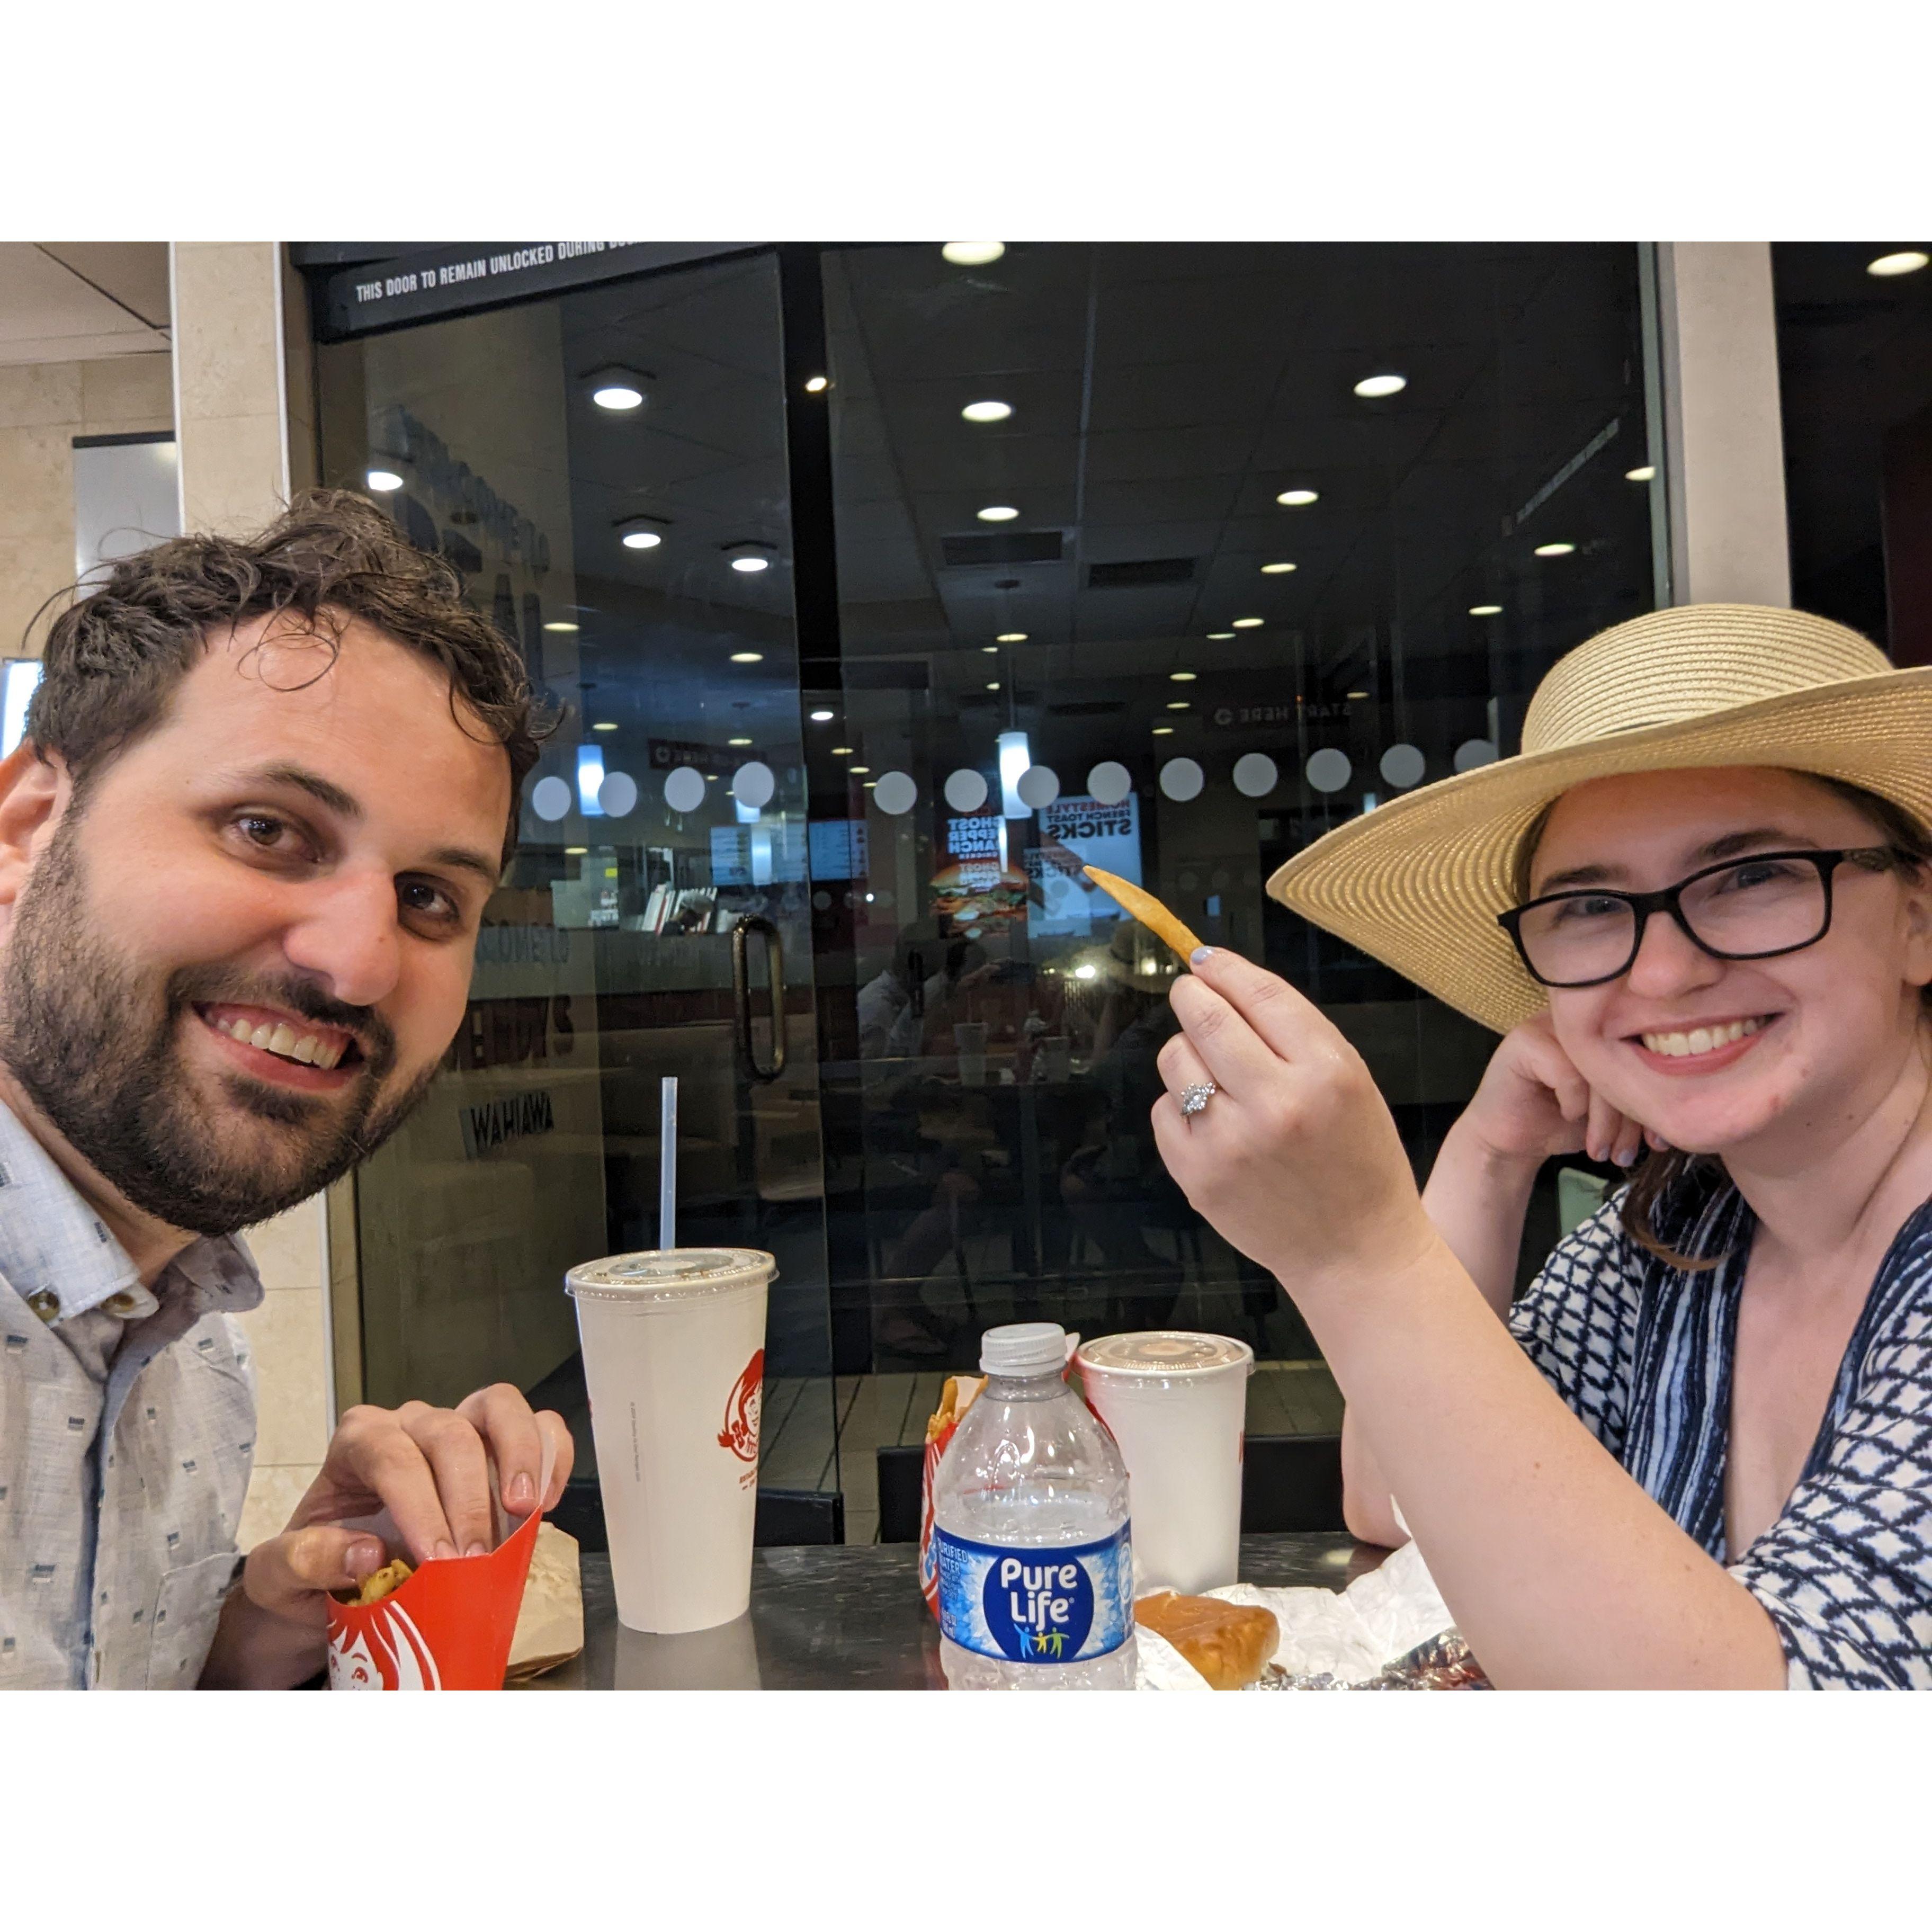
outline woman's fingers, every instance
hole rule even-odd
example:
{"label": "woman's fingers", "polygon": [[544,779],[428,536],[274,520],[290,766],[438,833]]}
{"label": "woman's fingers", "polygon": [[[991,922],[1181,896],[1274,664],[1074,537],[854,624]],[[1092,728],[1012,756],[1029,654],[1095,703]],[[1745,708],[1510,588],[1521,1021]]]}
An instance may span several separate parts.
{"label": "woman's fingers", "polygon": [[1205,1083],[1212,1078],[1203,1059],[1185,1032],[1174,1034],[1162,1047],[1156,1063],[1164,1086],[1169,1095],[1178,1098],[1189,1085]]}

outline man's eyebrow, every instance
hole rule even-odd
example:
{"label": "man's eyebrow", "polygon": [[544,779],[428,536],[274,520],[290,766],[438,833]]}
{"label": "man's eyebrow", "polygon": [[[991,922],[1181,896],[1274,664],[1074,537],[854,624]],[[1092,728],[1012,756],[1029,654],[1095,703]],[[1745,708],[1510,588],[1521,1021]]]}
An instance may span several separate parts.
{"label": "man's eyebrow", "polygon": [[[358,822],[365,816],[362,803],[340,786],[302,766],[277,762],[237,776],[236,783],[285,785],[303,791],[341,818]],[[437,848],[426,856],[426,864],[475,873],[494,888],[502,870],[501,860],[471,848],[449,845]]]}
{"label": "man's eyebrow", "polygon": [[[1753,850],[1767,849],[1816,849],[1815,841],[1783,828],[1765,826],[1732,832],[1697,847],[1687,857],[1691,871]],[[1558,891],[1610,884],[1628,878],[1627,868],[1601,864],[1581,866],[1551,875],[1536,887],[1537,897]]]}

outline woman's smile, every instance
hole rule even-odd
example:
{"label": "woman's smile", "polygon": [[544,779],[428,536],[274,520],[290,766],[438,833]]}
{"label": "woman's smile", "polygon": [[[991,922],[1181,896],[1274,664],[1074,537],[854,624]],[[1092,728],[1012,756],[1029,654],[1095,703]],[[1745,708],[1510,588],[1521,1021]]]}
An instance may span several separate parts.
{"label": "woman's smile", "polygon": [[1699,1020],[1662,1028],[1646,1029],[1626,1036],[1626,1040],[1644,1066],[1670,1077],[1697,1076],[1727,1069],[1742,1058],[1784,1016],[1770,1013]]}

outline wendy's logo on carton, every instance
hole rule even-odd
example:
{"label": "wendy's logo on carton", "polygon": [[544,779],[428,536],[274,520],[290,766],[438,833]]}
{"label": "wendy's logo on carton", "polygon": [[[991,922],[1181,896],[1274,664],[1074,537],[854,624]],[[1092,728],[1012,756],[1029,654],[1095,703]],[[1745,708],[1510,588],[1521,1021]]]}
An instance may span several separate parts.
{"label": "wendy's logo on carton", "polygon": [[332,1633],[328,1648],[328,1678],[332,1690],[439,1690],[442,1688],[437,1662],[421,1632],[408,1614],[392,1602],[383,1602],[353,1623],[346,1624]]}
{"label": "wendy's logo on carton", "polygon": [[741,1460],[754,1465],[758,1459],[764,1353],[761,1348],[753,1354],[727,1400],[724,1428],[716,1438],[719,1446],[728,1449]]}

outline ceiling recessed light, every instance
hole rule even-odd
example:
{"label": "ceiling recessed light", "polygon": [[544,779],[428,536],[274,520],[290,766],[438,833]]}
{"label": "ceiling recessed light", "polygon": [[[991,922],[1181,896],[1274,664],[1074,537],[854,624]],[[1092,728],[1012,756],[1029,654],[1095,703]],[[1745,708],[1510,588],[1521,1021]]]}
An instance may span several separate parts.
{"label": "ceiling recessed light", "polygon": [[988,399],[968,403],[960,412],[965,421],[981,424],[1000,422],[1009,418],[1012,413],[1012,405],[1002,400]]}
{"label": "ceiling recessed light", "polygon": [[1187,682],[1196,681],[1197,674],[1191,670],[1177,670],[1169,674],[1170,682]]}
{"label": "ceiling recessed light", "polygon": [[1000,644],[1016,644],[1027,641],[1028,634],[1016,632],[1010,632],[998,634],[997,641]]}
{"label": "ceiling recessed light", "polygon": [[398,473],[385,469],[373,468],[366,472],[366,486],[372,491],[386,494],[402,489],[405,480]]}
{"label": "ceiling recessed light", "polygon": [[1472,616],[1485,617],[1502,614],[1503,606],[1495,604],[1481,604],[1469,608],[1468,614]]}
{"label": "ceiling recessed light", "polygon": [[1318,493],[1311,489],[1294,488],[1280,493],[1276,500],[1278,503],[1288,507],[1304,507],[1318,501]]}
{"label": "ceiling recessed light", "polygon": [[825,709],[813,710],[809,715],[812,722],[818,723],[832,722],[836,714],[832,710]]}
{"label": "ceiling recessed light", "polygon": [[983,266],[998,260],[1005,252],[1005,244],[999,242],[949,242],[943,245],[941,251],[945,260],[956,266]]}
{"label": "ceiling recessed light", "polygon": [[998,681],[992,681],[987,683],[985,688],[990,692],[998,692],[1001,688],[1001,684]]}
{"label": "ceiling recessed light", "polygon": [[1558,542],[1536,546],[1533,553],[1537,557],[1550,558],[1565,556],[1573,554],[1576,547],[1572,543]]}
{"label": "ceiling recessed light", "polygon": [[1153,728],[1152,735],[1173,735],[1174,727],[1164,725],[1156,725]]}
{"label": "ceiling recessed light", "polygon": [[613,721],[598,721],[593,724],[592,729],[599,732],[613,732],[619,728],[617,723]]}
{"label": "ceiling recessed light", "polygon": [[718,783],[718,775],[716,773],[706,774],[706,782],[712,784]]}
{"label": "ceiling recessed light", "polygon": [[1231,640],[1235,634],[1231,630],[1216,633],[1207,634],[1208,640],[1212,641],[1220,641]]}
{"label": "ceiling recessed light", "polygon": [[752,746],[754,741],[751,738],[746,736],[734,736],[728,740],[728,745],[733,747],[746,747]]}
{"label": "ceiling recessed light", "polygon": [[770,559],[760,555],[743,555],[733,557],[730,566],[735,572],[746,574],[761,573],[770,567]]}
{"label": "ceiling recessed light", "polygon": [[1646,464],[1633,469],[1625,472],[1625,480],[1638,484],[1648,483],[1656,477],[1657,471],[1654,465]]}
{"label": "ceiling recessed light", "polygon": [[870,767],[862,765],[854,764],[848,767],[848,771],[851,775],[862,776],[869,771]]}
{"label": "ceiling recessed light", "polygon": [[1298,566],[1292,562],[1280,561],[1265,564],[1262,566],[1262,573],[1266,574],[1277,574],[1290,573],[1296,570]]}
{"label": "ceiling recessed light", "polygon": [[1349,700],[1366,700],[1371,694],[1366,691],[1357,689],[1348,692],[1346,695]]}
{"label": "ceiling recessed light", "polygon": [[592,391],[592,400],[600,408],[611,412],[628,412],[641,406],[645,399],[643,391],[630,382],[614,380],[599,385]]}
{"label": "ceiling recessed light", "polygon": [[662,529],[651,519],[631,519],[617,525],[620,541],[626,548],[638,550],[648,550],[658,547],[663,541]]}
{"label": "ceiling recessed light", "polygon": [[589,848],[580,846],[572,846],[563,848],[564,856],[587,856]]}
{"label": "ceiling recessed light", "polygon": [[982,508],[976,513],[979,520],[990,522],[1005,522],[1016,520],[1019,514],[1018,510],[1013,506],[995,505]]}
{"label": "ceiling recessed light", "polygon": [[1232,626],[1236,630],[1262,627],[1265,620],[1259,616],[1250,616],[1232,620]]}
{"label": "ceiling recessed light", "polygon": [[754,664],[762,662],[762,653],[748,651],[731,653],[730,662],[739,664]]}
{"label": "ceiling recessed light", "polygon": [[1926,268],[1932,256],[1916,249],[1890,253],[1876,258],[1867,265],[1867,273],[1876,277],[1888,278],[1912,273]]}
{"label": "ceiling recessed light", "polygon": [[982,647],[982,652],[987,654],[998,655],[999,646],[996,644],[990,644]]}
{"label": "ceiling recessed light", "polygon": [[[874,789],[878,786],[878,781],[866,778],[862,782],[865,789]],[[872,896],[868,894],[868,902],[871,901]]]}
{"label": "ceiling recessed light", "polygon": [[547,633],[577,634],[580,627],[576,622],[565,620],[556,620],[545,622],[542,628]]}
{"label": "ceiling recessed light", "polygon": [[1166,708],[1171,711],[1184,711],[1192,707],[1189,700],[1173,700],[1168,702]]}
{"label": "ceiling recessed light", "polygon": [[806,393],[815,394],[824,392],[829,387],[828,379],[822,375],[814,375],[806,381],[804,386]]}
{"label": "ceiling recessed light", "polygon": [[1396,394],[1407,387],[1407,378],[1394,373],[1380,373],[1365,377],[1354,386],[1354,392],[1357,396],[1367,399],[1378,399]]}
{"label": "ceiling recessed light", "polygon": [[856,748],[848,746],[832,748],[832,754],[836,756],[850,756],[855,752]]}

